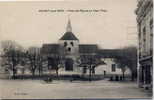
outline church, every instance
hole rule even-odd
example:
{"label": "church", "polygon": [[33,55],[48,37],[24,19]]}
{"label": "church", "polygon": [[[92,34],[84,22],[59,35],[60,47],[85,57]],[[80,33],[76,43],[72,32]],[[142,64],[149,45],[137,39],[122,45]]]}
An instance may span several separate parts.
{"label": "church", "polygon": [[42,49],[41,47],[41,52],[42,56],[48,60],[48,67],[50,64],[53,68],[52,63],[53,59],[57,58],[57,60],[62,59],[64,60],[59,60],[62,62],[60,62],[63,67],[60,69],[64,71],[75,72],[82,72],[83,68],[78,66],[80,62],[79,59],[81,56],[94,55],[94,56],[97,55],[97,51],[98,47],[96,44],[80,44],[80,42],[78,38],[76,37],[72,31],[72,28],[70,19],[69,18],[68,23],[66,29],[66,31],[63,36],[59,39],[57,44],[43,44]]}

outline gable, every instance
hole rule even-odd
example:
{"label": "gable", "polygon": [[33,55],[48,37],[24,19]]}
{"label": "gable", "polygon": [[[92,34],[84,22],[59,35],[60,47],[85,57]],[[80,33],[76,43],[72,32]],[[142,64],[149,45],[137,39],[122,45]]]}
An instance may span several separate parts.
{"label": "gable", "polygon": [[78,40],[78,38],[71,32],[67,32],[59,39],[62,40]]}

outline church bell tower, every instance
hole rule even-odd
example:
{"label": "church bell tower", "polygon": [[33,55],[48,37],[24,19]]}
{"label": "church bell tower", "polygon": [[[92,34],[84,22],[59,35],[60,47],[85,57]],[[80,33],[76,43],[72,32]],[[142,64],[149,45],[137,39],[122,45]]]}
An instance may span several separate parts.
{"label": "church bell tower", "polygon": [[79,42],[78,38],[74,35],[72,31],[71,21],[69,18],[68,21],[66,28],[66,31],[63,36],[59,39],[59,45],[64,49],[62,49],[66,59],[65,62],[65,70],[68,71],[74,71],[75,69],[76,66],[77,68],[77,62],[76,64],[77,59],[79,56]]}

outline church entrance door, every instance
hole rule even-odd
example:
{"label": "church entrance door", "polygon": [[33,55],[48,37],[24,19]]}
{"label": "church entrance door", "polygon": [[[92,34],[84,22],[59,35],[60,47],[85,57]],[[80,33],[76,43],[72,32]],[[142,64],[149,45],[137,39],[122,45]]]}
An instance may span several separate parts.
{"label": "church entrance door", "polygon": [[73,71],[73,60],[71,58],[67,58],[65,64],[65,70],[68,71]]}

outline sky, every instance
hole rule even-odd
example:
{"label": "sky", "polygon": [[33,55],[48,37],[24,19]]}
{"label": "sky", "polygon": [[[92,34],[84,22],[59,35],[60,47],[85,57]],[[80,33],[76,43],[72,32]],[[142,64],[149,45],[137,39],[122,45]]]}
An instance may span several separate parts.
{"label": "sky", "polygon": [[[67,22],[70,17],[72,27],[72,31],[79,40],[81,44],[98,44],[100,48],[111,49],[120,48],[131,45],[137,45],[137,33],[135,9],[137,4],[136,0],[82,0],[74,1],[70,0],[64,1],[59,0],[57,1],[40,1],[18,2],[0,2],[0,41],[7,40],[11,40],[15,41],[25,47],[36,46],[40,47],[45,43],[58,43],[58,40],[63,36],[66,31]],[[67,10],[80,10],[79,12],[70,12]],[[82,10],[89,10],[89,12],[85,12],[81,11]],[[61,10],[61,12],[55,12],[55,10]],[[42,10],[49,10],[45,12]]]}

